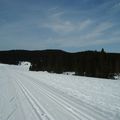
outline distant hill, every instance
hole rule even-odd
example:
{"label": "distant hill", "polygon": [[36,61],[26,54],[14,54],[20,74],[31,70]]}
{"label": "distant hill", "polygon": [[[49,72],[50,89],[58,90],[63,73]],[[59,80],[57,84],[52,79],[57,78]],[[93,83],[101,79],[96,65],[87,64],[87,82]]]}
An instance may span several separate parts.
{"label": "distant hill", "polygon": [[31,62],[32,66],[31,64],[30,70],[35,71],[45,71],[58,73],[67,72],[75,72],[77,76],[78,75],[94,77],[98,77],[105,78],[113,77],[116,72],[116,74],[120,73],[120,54],[118,53],[106,53],[103,48],[100,52],[94,51],[87,51],[83,52],[71,53],[60,50],[46,50],[36,51],[18,50],[4,51],[0,51],[0,63],[13,64],[19,64],[20,61],[27,61]]}

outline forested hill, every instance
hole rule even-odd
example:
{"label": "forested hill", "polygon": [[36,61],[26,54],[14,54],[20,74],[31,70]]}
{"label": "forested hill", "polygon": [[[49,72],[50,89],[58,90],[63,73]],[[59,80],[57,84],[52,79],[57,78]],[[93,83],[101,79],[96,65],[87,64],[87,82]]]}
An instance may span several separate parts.
{"label": "forested hill", "polygon": [[107,78],[112,76],[116,73],[120,73],[120,54],[116,53],[107,53],[102,49],[103,50],[99,52],[95,51],[89,51],[73,53],[69,53],[64,51],[58,50],[52,50],[34,51],[18,50],[4,51],[0,51],[0,63],[13,64],[17,64],[21,61],[27,61],[31,62],[32,66],[31,64],[30,70],[37,71],[46,71],[51,72],[60,73],[68,71],[74,72],[78,75],[83,75],[93,77],[98,77]]}

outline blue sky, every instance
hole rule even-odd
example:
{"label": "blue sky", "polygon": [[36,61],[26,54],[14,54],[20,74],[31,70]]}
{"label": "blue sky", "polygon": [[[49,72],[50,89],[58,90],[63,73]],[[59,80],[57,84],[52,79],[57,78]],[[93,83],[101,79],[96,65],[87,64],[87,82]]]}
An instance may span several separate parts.
{"label": "blue sky", "polygon": [[72,52],[90,50],[101,50],[103,48],[109,52],[120,52],[120,0],[0,0],[0,50],[21,49],[35,50],[50,49],[60,49]]}

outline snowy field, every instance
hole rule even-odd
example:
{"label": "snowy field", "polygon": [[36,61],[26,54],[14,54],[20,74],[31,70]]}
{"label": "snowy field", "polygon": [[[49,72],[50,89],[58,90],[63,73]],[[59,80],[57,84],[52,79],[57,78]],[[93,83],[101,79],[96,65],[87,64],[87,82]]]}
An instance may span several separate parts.
{"label": "snowy field", "polygon": [[120,120],[120,80],[111,80],[94,78],[74,76],[72,75],[66,75],[43,72],[34,72],[28,71],[30,64],[24,63],[18,66],[0,64],[0,120]]}

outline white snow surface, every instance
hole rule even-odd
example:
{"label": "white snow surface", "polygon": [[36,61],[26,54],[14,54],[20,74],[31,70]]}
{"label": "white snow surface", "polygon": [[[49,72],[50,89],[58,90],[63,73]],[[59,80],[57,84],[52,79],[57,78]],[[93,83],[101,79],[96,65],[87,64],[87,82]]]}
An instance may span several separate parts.
{"label": "white snow surface", "polygon": [[10,65],[0,64],[0,120],[120,120],[120,80],[115,80],[84,77],[68,75],[57,74],[44,72],[32,72],[27,69],[30,64],[22,64],[18,66]]}

